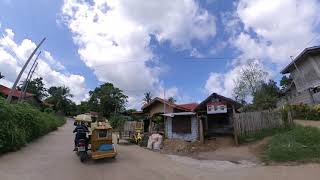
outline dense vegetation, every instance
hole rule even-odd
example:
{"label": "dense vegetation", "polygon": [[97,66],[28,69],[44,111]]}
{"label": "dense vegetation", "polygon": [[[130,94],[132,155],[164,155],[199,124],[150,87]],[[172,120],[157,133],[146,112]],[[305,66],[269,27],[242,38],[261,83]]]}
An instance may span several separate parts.
{"label": "dense vegetation", "polygon": [[293,105],[289,106],[289,107],[293,113],[293,117],[296,119],[307,120],[320,120],[320,105],[312,106],[310,106],[306,104],[300,104],[298,105]]}
{"label": "dense vegetation", "polygon": [[273,136],[266,147],[264,154],[264,158],[266,161],[285,162],[319,162],[320,158],[320,129],[313,127],[309,127],[295,126],[292,130],[282,133],[276,134],[278,135]]}
{"label": "dense vegetation", "polygon": [[10,104],[6,103],[4,99],[0,97],[0,124],[1,122],[0,131],[0,153],[17,150],[23,146],[27,143],[47,133],[56,129],[63,124],[64,124],[65,120],[64,118],[55,116],[55,115],[50,113],[42,112],[27,103]]}

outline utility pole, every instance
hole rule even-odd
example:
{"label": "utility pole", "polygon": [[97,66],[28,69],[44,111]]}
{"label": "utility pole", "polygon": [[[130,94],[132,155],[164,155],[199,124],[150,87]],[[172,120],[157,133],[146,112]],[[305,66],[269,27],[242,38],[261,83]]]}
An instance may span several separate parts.
{"label": "utility pole", "polygon": [[[34,67],[37,61],[39,56],[41,53],[41,51],[40,51],[37,56],[29,71],[25,81],[22,87],[23,87],[23,90],[21,91],[25,92],[26,91],[26,87],[28,83],[30,75],[32,71],[32,70]],[[20,93],[19,100],[20,101],[22,99],[23,93]],[[31,78],[30,79],[31,81]]]}
{"label": "utility pole", "polygon": [[164,102],[164,115],[166,112],[166,105],[165,92],[165,87],[163,88]]}
{"label": "utility pole", "polygon": [[16,90],[16,87],[18,83],[19,82],[21,77],[27,66],[36,52],[45,40],[47,38],[43,38],[41,42],[39,43],[35,49],[31,54],[30,57],[29,57],[24,65],[21,70],[13,85],[7,98],[7,102],[10,103],[12,99],[12,96]]}
{"label": "utility pole", "polygon": [[[24,89],[22,97],[23,100],[26,94],[26,91],[29,83],[27,80],[26,87]],[[30,81],[32,77],[34,72],[38,65],[38,64],[37,62],[30,76]]]}

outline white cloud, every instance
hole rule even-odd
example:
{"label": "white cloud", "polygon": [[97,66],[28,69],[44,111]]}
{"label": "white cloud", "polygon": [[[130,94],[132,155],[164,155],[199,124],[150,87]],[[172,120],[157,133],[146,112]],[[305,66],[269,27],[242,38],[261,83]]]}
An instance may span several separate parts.
{"label": "white cloud", "polygon": [[[235,46],[241,50],[245,54],[252,56],[261,56],[282,67],[287,63],[291,61],[289,56],[296,56],[306,45],[312,38],[319,34],[320,8],[320,3],[316,0],[284,0],[280,1],[258,0],[253,1],[247,0],[241,0],[237,7],[237,14],[244,26],[244,29],[235,40]],[[320,41],[313,41],[309,46],[315,44]]]}
{"label": "white cloud", "polygon": [[73,34],[74,41],[79,47],[78,52],[81,58],[87,66],[93,70],[98,80],[112,82],[118,87],[122,89],[130,96],[129,101],[129,105],[138,104],[133,101],[140,101],[141,92],[137,93],[130,92],[125,90],[151,90],[160,85],[159,76],[164,67],[159,67],[154,60],[158,58],[152,51],[150,47],[151,37],[154,36],[159,43],[168,42],[175,48],[180,49],[192,49],[191,41],[196,39],[204,42],[207,38],[215,36],[216,31],[215,26],[215,19],[208,11],[202,8],[193,0],[165,0],[161,1],[155,0],[139,0],[135,1],[129,0],[94,0],[90,2],[70,0],[65,0],[62,9],[62,19]]}
{"label": "white cloud", "polygon": [[[210,74],[204,89],[207,91],[212,89],[219,91],[223,94],[228,95],[232,95],[232,89],[234,86],[233,79],[236,79],[242,66],[247,59],[252,58],[258,58],[260,63],[269,74],[274,76],[279,74],[279,70],[291,61],[290,56],[295,56],[302,51],[310,40],[314,40],[307,45],[311,46],[319,43],[320,35],[319,27],[320,15],[320,3],[316,0],[283,0],[279,1],[261,0],[241,0],[235,4],[236,8],[234,12],[222,14],[223,22],[226,30],[230,36],[230,44],[240,52],[239,58],[232,63],[232,67],[226,73],[218,74]],[[214,79],[220,81],[215,83]],[[317,36],[318,34],[318,38],[312,39]]]}
{"label": "white cloud", "polygon": [[[8,86],[12,85],[26,60],[37,45],[29,39],[25,39],[19,44],[14,41],[14,32],[10,29],[6,29],[5,32],[6,32],[4,37],[0,39],[0,72],[5,75],[5,79],[0,80],[0,83]],[[64,85],[70,88],[71,92],[74,96],[74,101],[78,102],[85,98],[87,91],[85,84],[85,79],[83,76],[66,73],[58,72],[63,66],[57,61],[56,61],[48,51],[44,51],[44,53],[39,57],[38,62],[39,64],[34,77],[43,77],[46,87],[55,86],[62,86]],[[26,78],[27,72],[31,66],[31,62],[22,77],[21,80],[23,80]],[[16,53],[17,57],[14,55]]]}

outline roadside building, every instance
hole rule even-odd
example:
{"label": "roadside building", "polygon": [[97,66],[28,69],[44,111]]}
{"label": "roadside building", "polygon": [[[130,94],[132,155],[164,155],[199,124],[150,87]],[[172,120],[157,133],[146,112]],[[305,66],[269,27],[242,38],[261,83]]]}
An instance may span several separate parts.
{"label": "roadside building", "polygon": [[204,142],[204,138],[214,136],[219,134],[222,135],[233,135],[233,115],[241,105],[240,103],[231,99],[215,93],[213,93],[203,101],[193,110],[197,115],[199,123],[199,131],[200,141]]}
{"label": "roadside building", "polygon": [[[233,135],[233,115],[240,106],[239,103],[229,98],[214,93],[199,104],[195,103],[181,104],[177,104],[171,103],[166,100],[156,97],[150,103],[146,104],[142,107],[142,111],[146,114],[146,119],[144,122],[144,130],[150,134],[155,132],[159,132],[164,134],[167,139],[179,139],[187,141],[194,141],[199,140],[203,142],[205,137],[213,136],[218,134],[229,135]],[[154,120],[160,121],[161,126],[157,130]]]}
{"label": "roadside building", "polygon": [[300,103],[313,105],[320,103],[320,46],[316,46],[314,47],[310,47],[305,49],[289,64],[280,72],[283,74],[289,74],[293,81],[283,92],[283,96],[277,105],[281,106],[286,103],[291,104],[300,104]]}
{"label": "roadside building", "polygon": [[144,121],[144,132],[152,133],[157,132],[164,134],[168,138],[180,138],[186,140],[193,140],[198,138],[197,128],[198,126],[196,121],[195,114],[192,110],[197,104],[193,103],[189,104],[183,104],[179,105],[168,101],[158,97],[156,97],[150,102],[146,104],[141,108],[147,118]]}
{"label": "roadside building", "polygon": [[[37,107],[41,107],[42,103],[42,101],[33,94],[26,92],[25,97],[24,95],[24,100],[28,102]],[[22,97],[23,92],[19,90],[15,90],[12,96],[12,103],[17,103],[19,99],[19,97]],[[1,85],[0,86],[0,94],[1,94],[6,98],[10,93],[11,89],[5,86]]]}

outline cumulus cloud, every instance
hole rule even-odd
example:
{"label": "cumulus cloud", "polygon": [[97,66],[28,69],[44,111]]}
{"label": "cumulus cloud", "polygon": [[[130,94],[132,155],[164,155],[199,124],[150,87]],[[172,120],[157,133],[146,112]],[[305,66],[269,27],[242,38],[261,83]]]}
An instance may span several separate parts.
{"label": "cumulus cloud", "polygon": [[[135,1],[129,0],[94,0],[89,2],[83,1],[65,0],[61,12],[62,20],[68,27],[72,33],[74,42],[79,47],[78,52],[83,62],[90,68],[91,68],[99,80],[103,82],[107,81],[113,83],[126,92],[127,89],[133,90],[138,89],[152,90],[160,84],[159,76],[163,69],[156,64],[157,55],[153,53],[150,47],[152,37],[160,43],[169,42],[171,46],[177,49],[192,49],[192,40],[204,41],[209,37],[215,36],[216,30],[214,17],[206,10],[200,7],[196,1],[192,0],[180,1],[182,0],[165,0],[161,1],[155,0],[139,0]],[[141,92],[133,93],[128,91],[130,97],[128,103],[132,105],[135,100],[142,101],[139,99]]]}
{"label": "cumulus cloud", "polygon": [[[32,52],[36,48],[36,44],[32,41],[28,39],[24,39],[20,44],[14,41],[14,32],[10,29],[6,29],[4,37],[0,39],[0,72],[5,75],[5,79],[1,79],[0,83],[10,87],[19,73],[23,65]],[[62,86],[64,85],[70,88],[71,92],[74,96],[74,100],[78,102],[85,98],[85,94],[88,92],[85,85],[85,79],[83,76],[67,73],[63,73],[59,71],[66,68],[53,58],[50,52],[45,51],[38,60],[38,67],[35,73],[34,77],[43,77],[46,87],[55,86]],[[21,80],[23,80],[26,78],[27,72],[31,66],[31,62],[22,77]]]}
{"label": "cumulus cloud", "polygon": [[259,0],[240,0],[235,6],[235,11],[221,14],[226,31],[231,35],[229,41],[231,45],[239,51],[239,58],[232,63],[232,67],[227,72],[220,74],[211,73],[204,87],[205,91],[211,90],[215,90],[229,96],[232,94],[232,89],[234,86],[233,79],[236,79],[241,66],[250,58],[257,58],[263,67],[272,75],[279,74],[279,70],[291,61],[290,56],[295,56],[307,46],[311,46],[319,43],[320,35],[319,27],[320,13],[320,3],[316,0],[283,0],[279,1]]}

